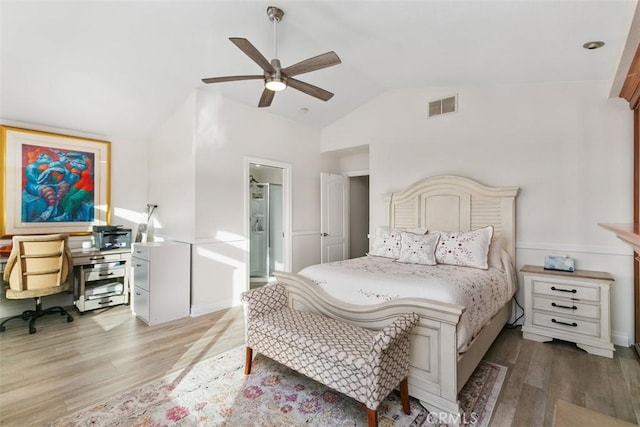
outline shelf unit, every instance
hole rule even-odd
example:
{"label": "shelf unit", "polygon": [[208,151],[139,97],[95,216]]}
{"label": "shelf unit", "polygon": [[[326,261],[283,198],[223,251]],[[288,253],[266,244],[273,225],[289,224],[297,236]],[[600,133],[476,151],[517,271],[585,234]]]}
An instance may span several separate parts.
{"label": "shelf unit", "polygon": [[250,237],[250,277],[267,277],[269,274],[269,211],[269,188],[270,184],[265,183],[254,184],[254,190],[251,197],[251,213],[250,222],[251,226]]}
{"label": "shelf unit", "polygon": [[126,250],[88,252],[85,256],[79,255],[73,257],[75,278],[74,283],[74,304],[80,312],[129,303],[129,276],[131,260],[131,254],[128,249]]}

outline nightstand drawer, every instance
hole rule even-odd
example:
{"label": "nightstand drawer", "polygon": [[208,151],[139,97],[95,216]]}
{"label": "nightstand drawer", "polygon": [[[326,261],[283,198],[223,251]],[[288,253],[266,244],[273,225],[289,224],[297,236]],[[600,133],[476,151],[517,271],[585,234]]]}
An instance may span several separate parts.
{"label": "nightstand drawer", "polygon": [[551,298],[543,296],[534,296],[533,301],[533,310],[544,310],[559,313],[568,316],[579,316],[600,319],[600,306],[597,304],[587,304],[570,300],[564,300],[556,298]]}
{"label": "nightstand drawer", "polygon": [[534,311],[533,316],[533,325],[569,332],[575,334],[581,334],[596,337],[600,336],[600,332],[599,323],[576,319],[568,316],[548,314]]}
{"label": "nightstand drawer", "polygon": [[572,298],[577,300],[600,301],[600,288],[596,286],[592,287],[583,286],[575,284],[560,283],[556,282],[535,280],[533,284],[533,292],[536,294],[551,295],[557,297]]}

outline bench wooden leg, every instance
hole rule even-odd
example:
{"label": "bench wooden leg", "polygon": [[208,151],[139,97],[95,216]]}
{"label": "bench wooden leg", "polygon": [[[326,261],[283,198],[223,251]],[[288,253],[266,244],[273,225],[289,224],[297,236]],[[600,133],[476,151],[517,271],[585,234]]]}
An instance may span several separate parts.
{"label": "bench wooden leg", "polygon": [[377,410],[372,410],[374,409],[367,408],[368,416],[368,426],[371,427],[376,427],[378,426],[377,415]]}
{"label": "bench wooden leg", "polygon": [[252,348],[251,348],[247,346],[246,349],[245,364],[244,373],[245,375],[249,375],[251,371],[252,357]]}
{"label": "bench wooden leg", "polygon": [[406,376],[399,384],[400,394],[402,405],[403,410],[405,414],[409,415],[410,413],[409,397],[408,390],[408,380]]}

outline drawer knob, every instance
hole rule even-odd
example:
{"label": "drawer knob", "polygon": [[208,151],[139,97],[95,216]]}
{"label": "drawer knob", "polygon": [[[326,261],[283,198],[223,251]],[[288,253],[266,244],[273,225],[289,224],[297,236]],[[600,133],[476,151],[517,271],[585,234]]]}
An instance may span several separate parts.
{"label": "drawer knob", "polygon": [[574,306],[569,306],[557,304],[554,302],[553,302],[550,304],[554,307],[566,309],[577,310],[578,308],[577,306],[573,305]]}
{"label": "drawer knob", "polygon": [[556,319],[553,318],[551,319],[552,323],[555,323],[567,326],[576,327],[578,326],[578,324],[574,322],[570,323],[556,320]]}
{"label": "drawer knob", "polygon": [[571,293],[577,293],[577,290],[575,289],[567,290],[569,289],[564,289],[556,288],[555,286],[551,286],[551,290],[556,291]]}
{"label": "drawer knob", "polygon": [[110,272],[108,273],[100,273],[99,276],[100,277],[110,276],[115,274],[114,272]]}

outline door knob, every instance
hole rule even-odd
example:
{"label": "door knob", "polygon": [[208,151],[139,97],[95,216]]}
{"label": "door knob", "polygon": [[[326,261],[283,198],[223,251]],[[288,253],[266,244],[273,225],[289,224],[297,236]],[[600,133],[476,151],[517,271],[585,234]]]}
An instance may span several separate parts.
{"label": "door knob", "polygon": [[320,234],[322,235],[320,236],[324,237],[328,237],[329,235],[329,234],[325,232]]}

